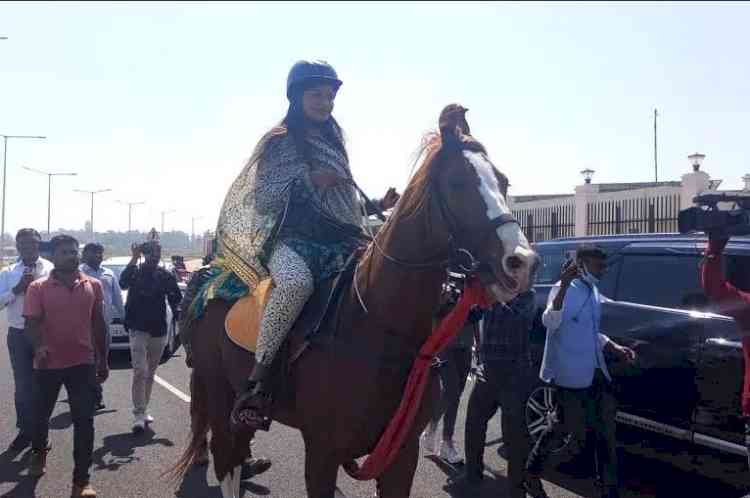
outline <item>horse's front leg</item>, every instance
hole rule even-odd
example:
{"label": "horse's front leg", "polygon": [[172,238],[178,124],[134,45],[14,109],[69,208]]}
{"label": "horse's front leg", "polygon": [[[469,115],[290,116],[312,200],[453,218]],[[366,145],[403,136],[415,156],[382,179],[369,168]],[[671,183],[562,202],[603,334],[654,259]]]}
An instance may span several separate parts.
{"label": "horse's front leg", "polygon": [[377,479],[377,498],[409,498],[414,476],[417,467],[419,454],[419,449],[418,436],[415,434],[410,436],[411,440],[406,443],[402,448],[399,455],[389,468]]}
{"label": "horse's front leg", "polygon": [[308,498],[337,498],[342,495],[337,491],[336,484],[339,464],[335,460],[331,446],[331,441],[326,441],[322,438],[316,437],[312,439],[305,437],[305,478]]}

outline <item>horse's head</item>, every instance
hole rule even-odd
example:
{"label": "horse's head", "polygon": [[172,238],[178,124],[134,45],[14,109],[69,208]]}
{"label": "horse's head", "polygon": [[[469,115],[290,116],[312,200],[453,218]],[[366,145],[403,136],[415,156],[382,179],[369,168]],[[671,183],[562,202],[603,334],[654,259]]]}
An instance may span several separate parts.
{"label": "horse's head", "polygon": [[531,286],[538,259],[532,250],[518,223],[512,215],[506,201],[507,190],[509,183],[507,177],[495,168],[482,144],[471,136],[465,117],[467,109],[452,103],[444,109],[440,117],[440,143],[431,149],[433,153],[431,173],[438,189],[443,218],[448,224],[456,247],[466,249],[480,265],[480,276],[492,295],[499,301],[508,301]]}

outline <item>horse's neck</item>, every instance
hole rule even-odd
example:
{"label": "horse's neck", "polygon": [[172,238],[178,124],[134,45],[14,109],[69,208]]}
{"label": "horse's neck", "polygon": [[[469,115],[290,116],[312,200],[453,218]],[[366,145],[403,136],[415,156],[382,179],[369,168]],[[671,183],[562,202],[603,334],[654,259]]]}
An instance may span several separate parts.
{"label": "horse's neck", "polygon": [[[430,223],[429,208],[420,213],[412,216],[407,220],[400,219],[398,213],[388,222],[369,249],[360,266],[357,281],[369,314],[382,323],[388,323],[392,333],[411,336],[414,341],[420,343],[430,334],[432,326],[432,315],[438,305],[446,270],[438,263],[449,256],[449,237],[445,230]],[[407,263],[415,264],[436,263],[427,267],[411,266]]]}

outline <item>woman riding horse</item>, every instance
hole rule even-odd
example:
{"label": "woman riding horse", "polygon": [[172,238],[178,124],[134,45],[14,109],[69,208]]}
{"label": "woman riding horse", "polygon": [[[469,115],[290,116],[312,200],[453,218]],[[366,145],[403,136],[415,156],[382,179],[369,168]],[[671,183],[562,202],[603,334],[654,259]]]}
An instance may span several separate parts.
{"label": "woman riding horse", "polygon": [[[223,205],[218,224],[219,254],[225,277],[214,279],[213,296],[236,299],[253,291],[260,280],[271,277],[274,285],[262,315],[255,355],[256,361],[245,391],[238,397],[234,412],[242,411],[248,425],[261,425],[271,403],[268,379],[274,357],[318,284],[338,272],[364,239],[364,211],[353,182],[341,128],[332,115],[335,97],[342,83],[333,67],[324,61],[299,61],[291,68],[287,81],[288,112],[282,122],[263,136],[248,163],[230,188]],[[399,196],[392,187],[374,208],[384,210],[394,206]]]}

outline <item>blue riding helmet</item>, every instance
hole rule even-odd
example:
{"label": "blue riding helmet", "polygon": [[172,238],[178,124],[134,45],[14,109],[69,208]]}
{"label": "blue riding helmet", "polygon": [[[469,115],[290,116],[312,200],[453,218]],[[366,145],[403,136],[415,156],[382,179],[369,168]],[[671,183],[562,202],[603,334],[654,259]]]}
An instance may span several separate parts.
{"label": "blue riding helmet", "polygon": [[287,82],[287,96],[290,100],[294,89],[297,85],[314,80],[331,84],[336,91],[343,83],[339,78],[334,68],[326,62],[321,60],[309,61],[302,60],[293,65],[288,75]]}

